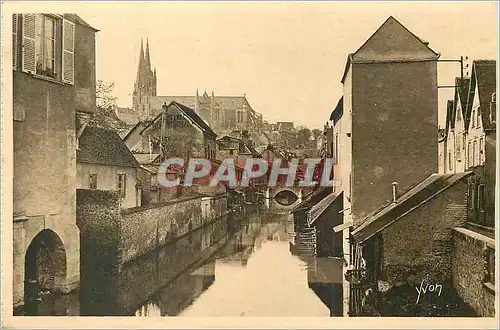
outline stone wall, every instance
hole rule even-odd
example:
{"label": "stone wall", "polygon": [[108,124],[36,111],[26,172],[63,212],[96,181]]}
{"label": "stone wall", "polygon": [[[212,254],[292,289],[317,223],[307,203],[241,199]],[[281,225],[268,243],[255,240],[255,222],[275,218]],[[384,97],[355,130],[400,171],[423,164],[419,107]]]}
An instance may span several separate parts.
{"label": "stone wall", "polygon": [[385,279],[396,286],[404,282],[414,285],[419,285],[424,278],[428,276],[441,283],[451,279],[452,229],[465,223],[466,219],[466,200],[467,186],[465,181],[461,181],[422,205],[393,224],[383,231],[383,264],[382,269]]}
{"label": "stone wall", "polygon": [[91,243],[103,247],[114,249],[114,257],[118,264],[122,264],[157,248],[192,231],[205,225],[227,213],[227,199],[225,194],[211,197],[197,196],[169,201],[161,204],[142,206],[120,210],[120,199],[116,192],[108,191],[78,189],[77,194],[77,223],[82,233],[82,243],[88,239],[98,241]]}
{"label": "stone wall", "polygon": [[486,263],[485,254],[487,247],[495,249],[495,244],[494,240],[485,236],[464,228],[456,228],[453,232],[453,239],[454,243],[452,264],[453,276],[453,284],[460,297],[474,309],[479,315],[491,317],[495,315],[495,297],[494,286],[488,286],[485,282],[485,267]]}
{"label": "stone wall", "polygon": [[156,248],[182,236],[208,223],[225,214],[227,210],[227,200],[225,195],[220,195],[215,197],[203,197],[199,196],[184,198],[155,205],[144,206],[122,210],[120,221],[121,232],[119,245],[122,252],[122,262],[126,262],[131,260]]}

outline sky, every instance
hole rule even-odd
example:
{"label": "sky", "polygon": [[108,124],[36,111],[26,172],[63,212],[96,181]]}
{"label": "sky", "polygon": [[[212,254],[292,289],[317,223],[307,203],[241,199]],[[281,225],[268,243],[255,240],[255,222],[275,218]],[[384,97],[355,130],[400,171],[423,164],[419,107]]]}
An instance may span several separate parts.
{"label": "sky", "polygon": [[[290,121],[313,128],[322,128],[342,94],[341,78],[348,54],[357,50],[391,14],[416,35],[430,42],[429,46],[441,54],[441,59],[455,59],[465,55],[470,59],[497,59],[497,5],[493,2],[388,2],[384,3],[328,2],[248,2],[230,3],[224,2],[102,3],[77,4],[72,7],[82,18],[99,30],[96,37],[97,79],[115,82],[114,93],[120,106],[131,106],[131,96],[136,75],[141,38],[149,39],[152,64],[158,71],[158,95],[193,95],[197,90],[218,95],[246,96],[252,107],[270,121]],[[438,63],[439,85],[452,85],[455,76],[460,75],[460,65],[456,63]],[[439,105],[441,114],[447,99],[452,98],[453,90],[439,89]],[[440,115],[439,122],[443,124],[444,116]]]}

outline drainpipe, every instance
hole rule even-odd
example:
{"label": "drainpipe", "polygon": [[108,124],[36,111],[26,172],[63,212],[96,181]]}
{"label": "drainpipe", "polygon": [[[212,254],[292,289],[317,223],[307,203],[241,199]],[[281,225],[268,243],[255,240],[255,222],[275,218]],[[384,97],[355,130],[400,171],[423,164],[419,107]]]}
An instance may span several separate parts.
{"label": "drainpipe", "polygon": [[392,182],[392,195],[393,203],[396,203],[397,201],[397,187],[398,183],[396,182]]}

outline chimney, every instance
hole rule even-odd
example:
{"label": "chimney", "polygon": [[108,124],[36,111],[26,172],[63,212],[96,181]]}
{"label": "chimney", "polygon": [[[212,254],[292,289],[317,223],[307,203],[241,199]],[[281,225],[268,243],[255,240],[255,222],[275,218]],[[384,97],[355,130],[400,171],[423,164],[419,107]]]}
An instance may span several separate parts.
{"label": "chimney", "polygon": [[392,195],[393,203],[396,203],[397,201],[398,196],[397,195],[397,187],[398,183],[396,182],[392,182]]}

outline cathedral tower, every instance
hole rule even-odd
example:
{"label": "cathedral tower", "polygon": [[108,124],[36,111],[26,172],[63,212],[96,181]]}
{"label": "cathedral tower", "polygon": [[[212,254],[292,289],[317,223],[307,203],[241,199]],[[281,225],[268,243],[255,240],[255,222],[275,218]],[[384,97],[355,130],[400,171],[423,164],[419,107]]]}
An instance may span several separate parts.
{"label": "cathedral tower", "polygon": [[141,38],[141,44],[137,74],[133,94],[132,106],[140,115],[140,120],[148,119],[154,115],[151,111],[151,97],[157,95],[157,84],[156,69],[151,70],[151,64],[148,39],[146,45],[146,52],[144,52],[143,43]]}

